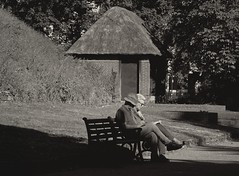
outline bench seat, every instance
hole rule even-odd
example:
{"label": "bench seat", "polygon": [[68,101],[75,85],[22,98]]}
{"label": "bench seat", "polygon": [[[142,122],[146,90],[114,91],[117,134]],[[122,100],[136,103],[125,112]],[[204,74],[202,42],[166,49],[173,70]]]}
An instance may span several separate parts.
{"label": "bench seat", "polygon": [[[118,145],[129,148],[134,154],[136,160],[138,160],[142,161],[143,157],[142,153],[148,149],[143,148],[143,144],[144,142],[139,136],[141,129],[142,128],[138,128],[121,131],[119,126],[115,121],[115,119],[109,116],[108,118],[88,118],[84,117],[83,119],[85,123],[87,131],[88,137],[88,143],[90,146],[94,146],[99,144],[103,144]],[[127,134],[132,134],[130,135],[125,135]]]}

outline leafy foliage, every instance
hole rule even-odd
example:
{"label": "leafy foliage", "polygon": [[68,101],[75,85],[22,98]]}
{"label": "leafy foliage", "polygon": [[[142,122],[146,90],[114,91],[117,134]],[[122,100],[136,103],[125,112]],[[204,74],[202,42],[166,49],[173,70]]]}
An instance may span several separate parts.
{"label": "leafy foliage", "polygon": [[[178,20],[173,22],[170,32],[172,39],[172,45],[175,52],[173,62],[174,71],[179,72],[183,70],[187,73],[190,71],[196,71],[202,73],[202,89],[206,89],[209,94],[208,100],[212,102],[218,102],[217,98],[225,98],[228,84],[232,85],[238,83],[238,55],[239,57],[238,48],[238,28],[239,24],[238,15],[238,2],[236,1],[227,2],[218,0],[214,1],[192,1],[188,0],[183,3],[175,2],[177,6],[176,11],[177,13],[174,18]],[[217,97],[216,99],[212,97]]]}
{"label": "leafy foliage", "polygon": [[[192,71],[201,73],[200,81],[202,86],[200,92],[207,95],[208,102],[218,102],[215,97],[225,97],[227,88],[236,87],[239,81],[239,70],[238,66],[239,50],[239,0],[233,0],[229,1],[223,0],[184,0],[180,1],[176,0],[115,0],[81,0],[13,0],[9,1],[5,0],[0,0],[2,7],[7,9],[33,27],[37,30],[42,32],[58,44],[61,44],[67,48],[77,40],[105,11],[114,6],[120,6],[130,10],[138,14],[145,22],[145,26],[150,32],[155,43],[160,49],[166,58],[171,64],[170,74],[178,75],[181,88],[187,88],[188,77],[188,73]],[[96,7],[98,11],[93,11]]]}
{"label": "leafy foliage", "polygon": [[49,37],[58,44],[62,44],[67,47],[79,38],[83,30],[88,29],[91,24],[96,21],[96,17],[94,15],[90,10],[89,2],[85,0],[80,1],[76,0],[10,0],[12,1],[1,0],[1,5],[10,11],[19,18],[24,21],[38,31],[42,32]]}

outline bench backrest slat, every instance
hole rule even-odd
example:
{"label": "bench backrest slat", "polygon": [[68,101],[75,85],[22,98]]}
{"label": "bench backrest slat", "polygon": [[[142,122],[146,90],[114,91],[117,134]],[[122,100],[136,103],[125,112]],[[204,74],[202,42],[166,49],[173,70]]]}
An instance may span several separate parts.
{"label": "bench backrest slat", "polygon": [[87,120],[87,123],[105,123],[103,122],[108,123],[109,123],[109,120],[106,118],[93,119],[89,119],[85,118],[84,116],[83,120],[87,119],[85,120]]}
{"label": "bench backrest slat", "polygon": [[111,124],[109,122],[107,123],[100,123],[102,124],[98,123],[92,123],[88,124],[88,126],[91,130],[93,128],[97,129],[104,128],[104,129],[111,128]]}
{"label": "bench backrest slat", "polygon": [[95,134],[106,133],[112,133],[112,129],[110,128],[93,128],[89,129],[91,134]]}

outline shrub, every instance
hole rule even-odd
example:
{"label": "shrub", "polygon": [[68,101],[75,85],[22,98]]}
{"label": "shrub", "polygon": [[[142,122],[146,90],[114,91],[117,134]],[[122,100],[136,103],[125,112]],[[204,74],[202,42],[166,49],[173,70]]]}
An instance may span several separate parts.
{"label": "shrub", "polygon": [[0,9],[0,34],[1,38],[0,43],[0,91],[8,91],[14,101],[32,102],[35,101],[52,101],[70,103],[74,102],[88,105],[97,104],[103,104],[112,101],[112,88],[113,82],[110,75],[103,75],[100,67],[93,64],[74,59],[71,57],[65,57],[63,49],[57,47],[54,43],[44,36],[38,33],[22,22],[5,11]]}
{"label": "shrub", "polygon": [[104,75],[101,67],[95,65],[95,64],[84,61],[77,59],[73,59],[72,57],[68,57],[62,60],[59,72],[59,76],[54,84],[49,83],[49,87],[48,91],[52,101],[53,101],[59,98],[61,102],[67,102],[72,103],[72,102],[86,105],[99,104],[103,104],[108,103],[112,101],[112,93],[109,87],[112,87],[113,81],[111,82],[110,76]]}

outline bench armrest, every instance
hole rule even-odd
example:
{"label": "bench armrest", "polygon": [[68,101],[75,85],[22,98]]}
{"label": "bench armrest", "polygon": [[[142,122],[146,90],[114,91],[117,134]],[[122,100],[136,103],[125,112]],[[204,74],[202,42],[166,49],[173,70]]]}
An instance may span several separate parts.
{"label": "bench armrest", "polygon": [[130,129],[124,129],[123,133],[126,138],[131,139],[139,139],[140,137],[140,133],[142,129],[140,128],[134,128]]}
{"label": "bench armrest", "polygon": [[133,128],[131,129],[125,129],[124,132],[132,132],[133,133],[134,132],[138,134],[142,131],[142,128]]}

